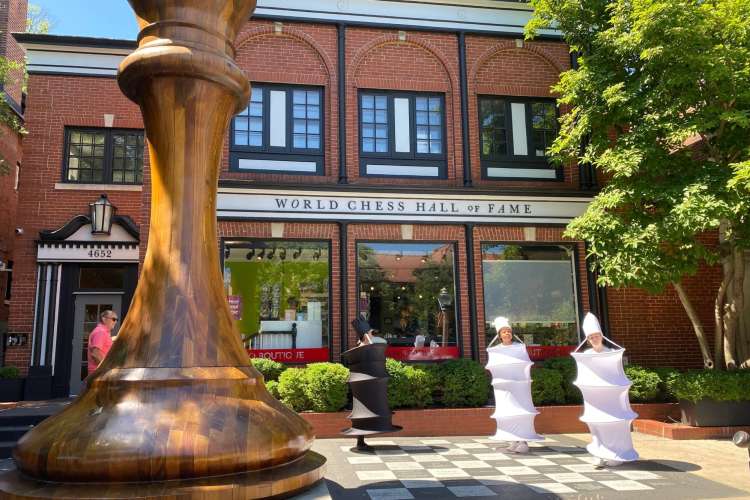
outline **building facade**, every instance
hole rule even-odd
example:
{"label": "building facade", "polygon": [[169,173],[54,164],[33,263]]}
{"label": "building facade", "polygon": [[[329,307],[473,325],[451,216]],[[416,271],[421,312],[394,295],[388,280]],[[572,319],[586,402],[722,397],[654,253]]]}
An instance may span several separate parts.
{"label": "building facade", "polygon": [[[568,353],[579,341],[579,323],[587,310],[599,313],[610,336],[627,348],[631,362],[688,367],[700,365],[701,357],[688,320],[673,292],[654,298],[636,290],[607,290],[596,286],[596,277],[587,269],[585,244],[564,238],[564,225],[584,210],[598,188],[596,174],[587,166],[550,164],[544,153],[555,137],[560,109],[550,88],[574,62],[557,32],[545,32],[535,41],[523,40],[523,28],[532,11],[526,2],[470,1],[432,2],[347,0],[315,2],[262,1],[236,40],[236,59],[253,84],[249,106],[233,119],[225,141],[217,197],[218,235],[227,298],[250,355],[268,357],[287,363],[340,360],[340,353],[358,342],[351,322],[362,315],[389,343],[388,355],[405,361],[432,362],[461,357],[485,361],[485,348],[495,334],[489,323],[497,315],[509,316],[516,332],[529,346],[534,360]],[[126,316],[148,236],[151,179],[140,111],[120,93],[115,78],[118,62],[136,46],[132,41],[37,35],[16,35],[27,51],[29,75],[21,188],[16,224],[24,233],[17,236],[9,330],[29,341],[7,348],[3,362],[28,369],[27,394],[59,396],[77,392],[85,369],[85,340],[101,309],[114,308]],[[719,273],[707,268],[686,284],[708,326]],[[104,194],[118,210],[109,234],[93,234],[88,207]]]}

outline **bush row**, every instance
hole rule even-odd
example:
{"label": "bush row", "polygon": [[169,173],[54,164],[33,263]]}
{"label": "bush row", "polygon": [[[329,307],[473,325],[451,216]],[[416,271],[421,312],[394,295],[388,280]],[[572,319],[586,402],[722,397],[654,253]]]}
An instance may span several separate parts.
{"label": "bush row", "polygon": [[[388,395],[391,408],[421,408],[438,403],[448,407],[473,407],[485,405],[488,399],[490,384],[488,374],[479,363],[463,359],[453,360],[434,365],[411,365],[387,358],[386,367],[389,376]],[[285,368],[282,364],[266,359],[254,358],[251,364],[264,375],[269,392],[285,404],[297,411],[307,411],[331,412],[341,410],[347,403],[349,370],[342,365],[334,363],[313,363],[304,368]]]}
{"label": "bush row", "polygon": [[[582,404],[582,396],[580,391],[573,383],[576,377],[576,369],[575,360],[570,357],[548,358],[541,366],[532,370],[532,395],[535,405],[564,404]],[[679,371],[669,368],[657,368],[651,369],[633,365],[625,366],[625,373],[632,383],[629,393],[631,402],[643,403],[648,402],[668,402],[675,401],[675,397],[669,386],[669,381],[676,377]]]}
{"label": "bush row", "polygon": [[[491,389],[489,374],[478,362],[465,359],[450,360],[439,364],[423,365],[407,364],[391,359],[386,359],[386,369],[389,376],[388,397],[391,408],[421,408],[437,405],[448,407],[475,407],[487,404]],[[750,370],[731,372],[708,370],[696,370],[682,373],[672,368],[647,368],[632,365],[625,367],[625,373],[631,381],[630,402],[671,402],[680,399],[695,401],[706,398],[722,401],[750,400]],[[265,359],[253,359],[252,363],[265,377],[267,389],[277,398],[296,411],[332,412],[342,409],[348,402],[348,368],[336,363],[313,363],[304,368],[287,368],[280,363]],[[573,383],[576,376],[575,362],[571,357],[550,358],[532,369],[532,398],[535,406],[582,403],[581,393]]]}

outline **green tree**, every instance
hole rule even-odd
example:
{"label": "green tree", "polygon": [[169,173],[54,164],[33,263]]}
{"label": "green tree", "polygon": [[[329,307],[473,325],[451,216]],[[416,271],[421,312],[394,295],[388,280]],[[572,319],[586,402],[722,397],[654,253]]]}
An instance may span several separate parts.
{"label": "green tree", "polygon": [[[527,37],[533,37],[538,30],[553,27],[560,30],[578,60],[578,67],[564,73],[553,90],[571,111],[562,116],[560,134],[549,151],[556,162],[575,160],[593,165],[608,181],[585,213],[568,226],[566,235],[589,242],[590,254],[602,285],[639,287],[656,294],[673,285],[692,323],[707,367],[719,366],[731,368],[750,366],[750,334],[738,319],[743,310],[744,250],[748,248],[750,228],[748,197],[750,182],[750,7],[748,0],[531,0],[536,13],[526,28]],[[682,285],[684,277],[694,275],[703,264],[721,266],[724,275],[715,299],[715,343],[712,350],[701,322]]]}
{"label": "green tree", "polygon": [[29,3],[27,9],[26,32],[40,34],[47,34],[54,25],[54,21],[52,21],[46,9],[38,5]]}

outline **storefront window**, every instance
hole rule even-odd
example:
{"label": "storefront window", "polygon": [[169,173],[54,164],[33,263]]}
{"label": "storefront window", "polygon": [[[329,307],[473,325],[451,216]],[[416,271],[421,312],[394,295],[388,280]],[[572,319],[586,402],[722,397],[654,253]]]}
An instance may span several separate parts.
{"label": "storefront window", "polygon": [[532,360],[567,354],[578,341],[577,295],[575,285],[574,253],[572,247],[555,245],[543,246],[484,243],[482,247],[482,267],[483,273],[486,335],[488,344],[496,334],[491,324],[496,316],[507,316],[510,320],[515,334],[528,345]]}
{"label": "storefront window", "polygon": [[269,241],[226,241],[224,248],[224,284],[231,310],[249,353],[253,357],[267,357],[281,362],[302,363],[328,360],[330,280],[329,242],[291,241]]}
{"label": "storefront window", "polygon": [[368,319],[369,323],[389,344],[387,355],[395,359],[418,361],[428,361],[458,357],[456,322],[454,256],[453,243],[398,243],[358,242],[357,246],[359,291],[358,314]]}

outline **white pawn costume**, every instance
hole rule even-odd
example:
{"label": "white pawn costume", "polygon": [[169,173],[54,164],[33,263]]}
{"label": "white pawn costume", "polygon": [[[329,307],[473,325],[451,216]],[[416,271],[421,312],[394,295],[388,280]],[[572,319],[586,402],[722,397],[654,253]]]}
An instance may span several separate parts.
{"label": "white pawn costume", "polygon": [[[587,450],[595,457],[599,458],[598,466],[614,466],[626,461],[638,460],[638,453],[634,450],[630,430],[632,421],[638,416],[631,408],[628,394],[631,382],[624,373],[622,358],[625,349],[606,339],[618,349],[603,346],[600,353],[589,347],[584,352],[572,352],[577,365],[577,377],[574,383],[581,391],[584,399],[584,414],[579,418],[589,426],[593,441],[587,445]],[[578,347],[576,351],[594,334],[599,334],[604,338],[598,319],[589,312],[583,321],[583,329],[586,339]]]}
{"label": "white pawn costume", "polygon": [[485,368],[491,372],[496,408],[492,416],[497,422],[497,431],[490,439],[510,442],[508,451],[519,453],[528,453],[527,441],[539,441],[544,439],[535,432],[534,419],[538,412],[532,403],[530,369],[533,364],[530,360],[525,345],[519,341],[508,345],[500,344],[492,345],[496,340],[500,340],[500,333],[503,328],[511,329],[508,319],[504,317],[497,317],[493,322],[498,335],[490,342],[488,349],[488,363]]}

